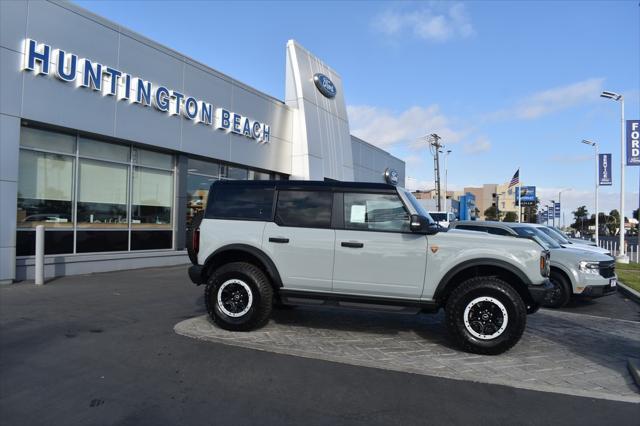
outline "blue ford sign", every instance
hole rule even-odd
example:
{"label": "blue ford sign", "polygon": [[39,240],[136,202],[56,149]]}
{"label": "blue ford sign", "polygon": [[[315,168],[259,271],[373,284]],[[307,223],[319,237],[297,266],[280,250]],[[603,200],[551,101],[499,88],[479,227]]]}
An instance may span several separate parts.
{"label": "blue ford sign", "polygon": [[337,95],[337,90],[333,82],[325,75],[320,73],[316,73],[313,78],[315,84],[318,89],[325,97],[329,98],[333,98]]}
{"label": "blue ford sign", "polygon": [[612,158],[612,154],[608,153],[599,154],[598,164],[599,186],[611,186],[612,184],[611,168]]}

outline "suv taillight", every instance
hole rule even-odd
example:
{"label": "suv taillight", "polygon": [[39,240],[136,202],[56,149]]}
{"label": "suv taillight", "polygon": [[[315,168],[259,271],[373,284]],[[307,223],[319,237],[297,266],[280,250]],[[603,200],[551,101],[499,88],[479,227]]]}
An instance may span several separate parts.
{"label": "suv taillight", "polygon": [[194,229],[192,235],[192,246],[193,252],[197,255],[199,251],[200,230],[199,226],[198,228]]}

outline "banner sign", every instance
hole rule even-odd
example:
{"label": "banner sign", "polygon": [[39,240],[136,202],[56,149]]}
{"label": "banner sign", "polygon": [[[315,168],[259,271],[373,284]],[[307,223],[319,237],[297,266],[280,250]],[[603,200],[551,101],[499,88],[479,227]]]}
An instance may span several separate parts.
{"label": "banner sign", "polygon": [[626,138],[627,142],[626,151],[626,164],[629,166],[640,166],[640,120],[626,120]]}
{"label": "banner sign", "polygon": [[561,204],[559,203],[555,203],[554,206],[554,212],[555,218],[558,218],[558,220],[561,216]]}
{"label": "banner sign", "polygon": [[[535,205],[536,197],[536,186],[523,186],[521,187],[516,187],[515,198],[515,204],[520,206],[520,198],[522,198],[522,206],[531,206]],[[520,197],[520,191],[522,191],[522,197]]]}
{"label": "banner sign", "polygon": [[611,164],[612,166],[612,154],[608,153],[599,154],[598,163],[598,181],[600,186],[612,186]]}

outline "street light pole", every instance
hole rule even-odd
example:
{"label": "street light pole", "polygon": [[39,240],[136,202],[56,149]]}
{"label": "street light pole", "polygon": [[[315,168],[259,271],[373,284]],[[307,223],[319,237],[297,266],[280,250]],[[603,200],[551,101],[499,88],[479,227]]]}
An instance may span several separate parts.
{"label": "street light pole", "polygon": [[599,245],[599,208],[598,204],[599,188],[599,163],[598,165],[599,157],[599,147],[598,143],[588,140],[582,140],[582,143],[592,146],[595,150],[595,241],[596,245]]}
{"label": "street light pole", "polygon": [[621,105],[621,148],[620,155],[621,153],[620,198],[620,210],[619,214],[620,218],[619,243],[619,249],[616,258],[617,261],[623,263],[629,263],[629,258],[625,255],[624,234],[624,202],[625,194],[624,196],[625,186],[625,132],[624,109],[624,98],[622,94],[614,93],[616,92],[602,91],[601,97],[619,101]]}
{"label": "street light pole", "polygon": [[560,216],[559,220],[559,224],[561,228],[563,227],[564,223],[564,216],[562,212],[562,207],[561,196],[562,192],[571,191],[571,188],[567,188],[559,191],[559,202],[558,202],[561,208]]}
{"label": "street light pole", "polygon": [[445,169],[444,190],[444,211],[448,213],[447,203],[448,205],[447,198],[447,194],[448,188],[447,190],[448,174],[447,162],[449,154],[453,151],[447,150],[445,153],[444,165]]}

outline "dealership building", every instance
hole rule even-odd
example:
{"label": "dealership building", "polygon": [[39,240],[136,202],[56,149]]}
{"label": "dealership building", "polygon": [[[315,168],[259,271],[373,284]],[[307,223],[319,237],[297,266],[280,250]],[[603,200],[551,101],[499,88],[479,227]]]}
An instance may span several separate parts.
{"label": "dealership building", "polygon": [[275,98],[75,5],[56,1],[0,2],[0,283],[33,278],[36,225],[45,225],[45,273],[46,277],[186,263],[185,231],[192,216],[206,205],[209,184],[220,179],[286,179],[390,182],[404,185],[405,164],[401,160],[350,134],[341,76],[293,40],[286,44],[285,100]]}

